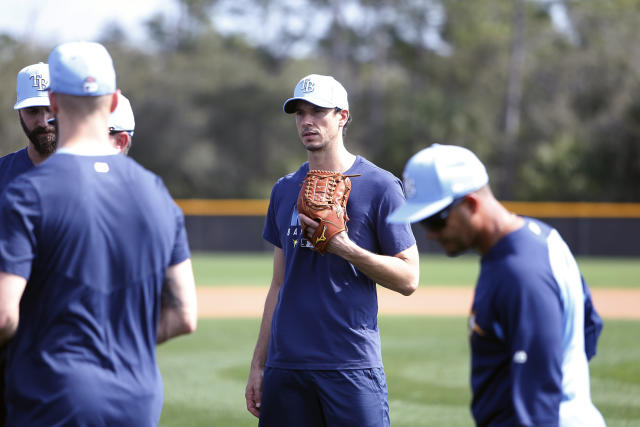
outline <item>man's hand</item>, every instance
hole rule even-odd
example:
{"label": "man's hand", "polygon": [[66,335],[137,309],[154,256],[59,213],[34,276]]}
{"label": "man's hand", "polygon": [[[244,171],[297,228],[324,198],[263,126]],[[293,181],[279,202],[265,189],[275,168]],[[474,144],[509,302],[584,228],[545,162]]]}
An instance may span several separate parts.
{"label": "man's hand", "polygon": [[264,370],[257,368],[251,368],[247,386],[246,385],[245,395],[247,410],[256,417],[259,417],[260,412],[263,375]]}
{"label": "man's hand", "polygon": [[[341,231],[326,245],[326,251],[341,257],[380,285],[404,295],[409,295],[417,289],[419,277],[419,254],[415,244],[400,253],[390,256],[375,254],[358,246],[354,241],[350,239],[346,231]],[[314,233],[318,223],[304,214],[299,214],[300,221],[306,225],[306,230],[303,231],[303,236],[308,239]]]}
{"label": "man's hand", "polygon": [[[346,224],[349,220],[346,208],[351,189],[351,183],[350,178],[358,175],[344,175],[338,172],[319,170],[309,170],[303,182],[296,203],[298,212],[317,222],[314,226],[314,235],[306,233],[308,241],[312,244],[315,250],[322,254],[327,253],[327,246],[334,237],[347,229]],[[301,222],[302,232],[306,231],[307,223]]]}
{"label": "man's hand", "polygon": [[[341,255],[342,251],[352,244],[352,241],[350,240],[346,231],[341,231],[334,236],[326,245],[326,252],[333,253],[337,255]],[[310,241],[320,223],[299,212],[300,221],[306,225],[303,228],[304,238]]]}

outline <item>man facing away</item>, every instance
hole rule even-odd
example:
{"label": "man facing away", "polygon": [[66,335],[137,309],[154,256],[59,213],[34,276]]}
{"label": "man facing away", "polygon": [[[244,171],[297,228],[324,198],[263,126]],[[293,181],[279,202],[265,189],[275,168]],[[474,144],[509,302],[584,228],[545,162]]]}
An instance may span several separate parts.
{"label": "man facing away", "polygon": [[415,154],[409,161],[403,174],[408,201],[388,218],[391,223],[421,222],[426,228],[427,237],[437,241],[449,256],[455,256],[471,249],[482,255],[480,274],[476,285],[470,320],[472,412],[478,426],[533,426],[594,427],[605,426],[602,417],[591,401],[588,359],[594,355],[602,323],[592,304],[589,291],[570,250],[557,231],[540,221],[515,215],[496,200],[490,189],[485,167],[472,152],[462,147],[435,144]]}
{"label": "man facing away", "polygon": [[163,386],[156,360],[155,345],[177,335],[192,332],[196,326],[196,304],[195,287],[183,216],[159,178],[141,167],[129,157],[123,156],[110,144],[106,130],[109,115],[117,106],[116,78],[111,57],[103,46],[96,43],[75,42],[59,45],[50,54],[50,108],[58,120],[59,150],[43,164],[24,173],[12,181],[0,197],[0,302],[0,344],[8,341],[6,387],[8,425],[123,425],[152,426],[158,424],[163,400]]}
{"label": "man facing away", "polygon": [[[350,115],[346,89],[332,77],[313,74],[299,80],[292,97],[283,106],[285,113],[295,114],[297,130],[308,159],[298,170],[280,179],[273,187],[263,234],[264,238],[274,245],[274,268],[245,394],[248,411],[259,418],[259,426],[389,426],[387,387],[382,362],[377,317],[376,283],[407,296],[417,288],[419,272],[417,247],[409,225],[388,225],[386,216],[404,201],[404,196],[400,180],[362,157],[352,154],[345,148],[343,137]],[[316,222],[297,212],[296,203],[301,184],[310,169],[337,171],[348,175],[361,174],[351,179],[351,191],[347,206],[348,228],[331,239],[325,256],[314,250],[309,239],[316,227]],[[301,234],[301,220],[309,225],[306,237]]]}
{"label": "man facing away", "polygon": [[16,90],[17,94],[17,101],[13,109],[18,111],[18,116],[22,127],[29,141],[25,148],[0,158],[0,194],[13,178],[39,164],[51,155],[56,150],[56,137],[54,125],[47,122],[53,117],[49,107],[48,89],[49,83],[49,73],[48,64],[40,63],[25,67],[18,73]]}

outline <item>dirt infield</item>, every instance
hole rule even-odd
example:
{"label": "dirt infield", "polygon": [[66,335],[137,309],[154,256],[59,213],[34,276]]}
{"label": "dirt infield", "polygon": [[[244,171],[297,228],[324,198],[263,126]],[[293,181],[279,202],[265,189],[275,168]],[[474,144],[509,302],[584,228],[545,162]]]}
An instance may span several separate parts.
{"label": "dirt infield", "polygon": [[[407,297],[380,287],[378,293],[380,314],[399,315],[466,316],[469,312],[473,295],[473,289],[468,287],[428,287],[420,288],[412,295]],[[203,318],[248,317],[259,317],[262,313],[265,297],[268,289],[264,287],[250,287],[231,286],[227,287],[198,287],[198,300],[199,316]],[[640,289],[592,289],[594,303],[598,311],[604,318],[619,319],[640,319]]]}

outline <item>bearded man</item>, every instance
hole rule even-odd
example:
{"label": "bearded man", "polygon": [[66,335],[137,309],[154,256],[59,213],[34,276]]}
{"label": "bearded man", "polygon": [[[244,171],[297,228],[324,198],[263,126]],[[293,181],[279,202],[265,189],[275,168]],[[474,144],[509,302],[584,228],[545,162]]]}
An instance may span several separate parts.
{"label": "bearded man", "polygon": [[56,138],[55,125],[48,121],[54,117],[50,110],[48,94],[49,78],[49,69],[47,64],[39,63],[24,67],[17,75],[17,101],[13,108],[17,111],[23,129],[28,139],[28,145],[24,148],[0,158],[0,194],[11,180],[22,173],[40,164],[56,150]]}

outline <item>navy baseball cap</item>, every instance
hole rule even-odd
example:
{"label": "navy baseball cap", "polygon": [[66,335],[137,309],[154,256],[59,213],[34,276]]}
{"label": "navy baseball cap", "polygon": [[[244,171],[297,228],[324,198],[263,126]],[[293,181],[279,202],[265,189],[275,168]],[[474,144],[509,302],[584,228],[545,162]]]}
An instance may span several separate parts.
{"label": "navy baseball cap", "polygon": [[394,211],[386,220],[390,223],[413,223],[432,216],[449,205],[456,199],[478,190],[487,184],[489,180],[484,166],[472,151],[460,146],[434,144],[429,147],[420,151],[410,158],[403,173],[403,179],[406,196],[406,202]]}
{"label": "navy baseball cap", "polygon": [[294,90],[294,96],[286,100],[283,106],[284,112],[290,114],[295,112],[295,104],[297,100],[302,100],[323,108],[338,108],[348,110],[349,108],[347,92],[343,85],[333,77],[329,76],[314,74],[310,74],[299,81]]}
{"label": "navy baseball cap", "polygon": [[116,89],[116,75],[111,57],[105,47],[98,43],[92,42],[68,42],[60,45],[53,49],[48,58],[51,83],[49,88],[50,92],[79,96],[100,96],[114,93]]}
{"label": "navy baseball cap", "polygon": [[49,79],[49,68],[47,64],[40,62],[40,63],[27,66],[20,70],[17,76],[17,84],[16,88],[17,96],[17,100],[13,110],[18,110],[30,107],[45,106],[50,106],[48,94]]}

